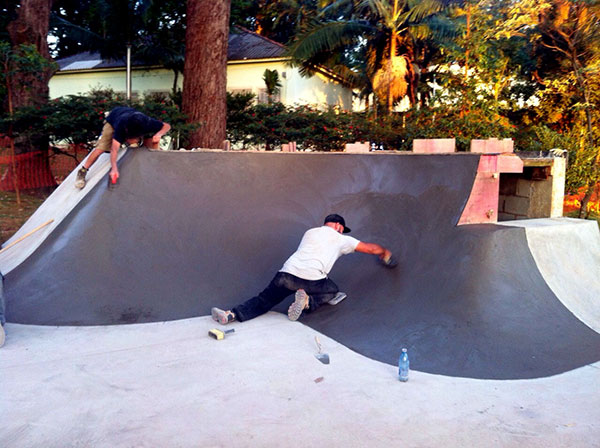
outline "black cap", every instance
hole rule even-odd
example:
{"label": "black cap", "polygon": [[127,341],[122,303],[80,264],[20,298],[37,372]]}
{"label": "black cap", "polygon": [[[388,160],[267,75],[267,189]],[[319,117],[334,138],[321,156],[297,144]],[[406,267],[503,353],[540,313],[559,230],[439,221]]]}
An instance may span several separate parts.
{"label": "black cap", "polygon": [[348,233],[352,230],[350,228],[346,226],[345,221],[343,217],[337,214],[330,214],[325,218],[324,223],[325,225],[329,222],[337,223],[341,224],[344,228],[343,233]]}

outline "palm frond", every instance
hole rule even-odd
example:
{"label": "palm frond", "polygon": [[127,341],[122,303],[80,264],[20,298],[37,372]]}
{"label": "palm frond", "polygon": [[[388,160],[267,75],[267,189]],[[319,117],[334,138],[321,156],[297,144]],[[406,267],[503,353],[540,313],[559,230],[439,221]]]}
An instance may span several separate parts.
{"label": "palm frond", "polygon": [[412,23],[419,22],[430,16],[434,15],[446,9],[448,7],[438,0],[423,0],[420,1],[406,13],[405,18],[406,22],[410,22]]}
{"label": "palm frond", "polygon": [[317,54],[323,52],[332,52],[357,41],[361,33],[373,27],[367,24],[350,21],[340,21],[338,22],[328,22],[317,24],[310,28],[307,32],[302,34],[289,48],[287,55],[293,59],[299,61],[312,58]]}

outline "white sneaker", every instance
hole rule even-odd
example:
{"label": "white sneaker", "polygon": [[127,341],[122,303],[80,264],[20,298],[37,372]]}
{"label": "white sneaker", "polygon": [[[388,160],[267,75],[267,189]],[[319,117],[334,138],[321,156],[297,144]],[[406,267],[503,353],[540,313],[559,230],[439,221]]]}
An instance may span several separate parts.
{"label": "white sneaker", "polygon": [[225,325],[235,320],[235,315],[230,311],[223,310],[214,306],[211,310],[211,316],[213,320],[223,325]]}
{"label": "white sneaker", "polygon": [[298,289],[295,294],[295,300],[290,306],[288,310],[288,318],[293,321],[298,320],[304,309],[308,308],[309,297],[303,289]]}
{"label": "white sneaker", "polygon": [[83,189],[85,187],[86,183],[86,175],[88,171],[86,168],[82,167],[77,173],[76,179],[75,182],[75,187],[79,189]]}
{"label": "white sneaker", "polygon": [[333,298],[329,301],[328,302],[329,305],[336,305],[342,301],[347,297],[347,294],[343,292],[338,292],[334,298]]}

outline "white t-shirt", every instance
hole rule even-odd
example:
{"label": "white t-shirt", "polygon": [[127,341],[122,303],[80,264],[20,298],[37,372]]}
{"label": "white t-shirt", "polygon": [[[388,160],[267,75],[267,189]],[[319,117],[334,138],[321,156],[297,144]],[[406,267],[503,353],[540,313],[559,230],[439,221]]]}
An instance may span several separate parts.
{"label": "white t-shirt", "polygon": [[360,241],[350,236],[341,234],[330,227],[325,225],[320,227],[307,230],[302,239],[296,252],[291,255],[284,264],[280,271],[285,272],[306,280],[319,280],[327,277],[335,262],[340,256],[354,252]]}

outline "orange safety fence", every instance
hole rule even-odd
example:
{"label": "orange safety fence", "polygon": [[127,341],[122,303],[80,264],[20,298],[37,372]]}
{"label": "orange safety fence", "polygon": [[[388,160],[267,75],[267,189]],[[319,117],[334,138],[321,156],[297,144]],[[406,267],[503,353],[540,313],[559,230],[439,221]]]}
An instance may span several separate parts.
{"label": "orange safety fence", "polygon": [[[17,179],[17,185],[20,190],[25,190],[56,186],[70,173],[87,154],[87,150],[79,145],[71,145],[63,151],[69,154],[57,154],[52,151],[36,151],[15,155],[15,159]],[[0,191],[15,191],[15,185],[13,171],[13,162],[10,149],[10,138],[0,135]]]}
{"label": "orange safety fence", "polygon": [[88,154],[88,150],[82,145],[70,145],[65,148],[61,148],[62,153],[56,153],[50,150],[50,168],[57,183],[61,183],[77,166]]}

